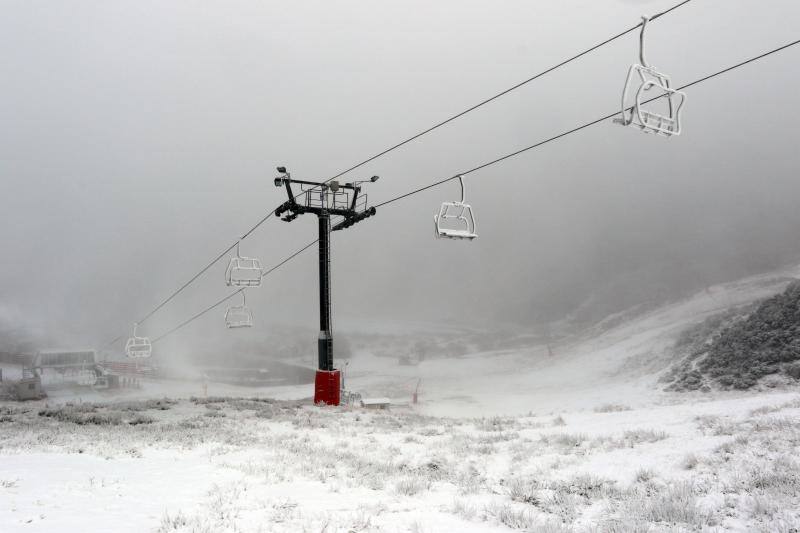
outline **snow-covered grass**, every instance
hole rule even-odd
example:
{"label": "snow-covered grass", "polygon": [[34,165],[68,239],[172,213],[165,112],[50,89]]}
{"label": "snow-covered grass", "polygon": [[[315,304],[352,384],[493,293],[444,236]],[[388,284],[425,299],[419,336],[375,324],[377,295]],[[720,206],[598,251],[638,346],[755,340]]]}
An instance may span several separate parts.
{"label": "snow-covered grass", "polygon": [[200,383],[145,381],[142,390],[81,391],[83,402],[71,392],[55,392],[47,402],[0,403],[0,531],[234,532],[261,531],[355,532],[398,531],[418,533],[490,531],[583,532],[719,531],[800,531],[800,396],[797,383],[763,384],[749,392],[668,393],[658,381],[674,362],[675,339],[688,327],[733,305],[745,304],[783,289],[785,278],[769,276],[713,288],[713,299],[707,292],[555,345],[552,357],[544,347],[466,354],[457,359],[428,359],[416,366],[399,366],[394,359],[361,352],[351,360],[346,383],[351,390],[408,403],[421,377],[420,404],[384,411],[310,406],[308,385],[253,389],[210,383],[211,398],[191,398],[201,392]]}
{"label": "snow-covered grass", "polygon": [[513,416],[482,418],[435,418],[406,409],[386,412],[341,408],[319,408],[300,402],[239,398],[220,398],[47,406],[42,403],[2,404],[4,419],[0,426],[0,522],[7,531],[92,531],[108,530],[176,532],[203,531],[660,531],[722,529],[745,531],[787,531],[800,526],[800,396],[783,392],[683,405],[620,410],[603,408],[562,413],[555,424],[553,416]]}

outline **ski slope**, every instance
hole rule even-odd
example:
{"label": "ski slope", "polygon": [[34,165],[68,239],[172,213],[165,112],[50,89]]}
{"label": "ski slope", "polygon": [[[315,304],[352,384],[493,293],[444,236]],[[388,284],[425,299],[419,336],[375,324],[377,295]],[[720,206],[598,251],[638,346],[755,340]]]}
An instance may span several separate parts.
{"label": "ski slope", "polygon": [[[369,396],[390,396],[396,404],[390,411],[314,407],[308,404],[309,386],[256,389],[211,383],[205,399],[199,383],[146,381],[142,390],[129,390],[113,399],[94,391],[75,398],[63,392],[46,402],[0,403],[0,522],[2,531],[63,532],[403,531],[422,532],[457,531],[793,531],[800,526],[800,389],[792,385],[745,392],[679,394],[661,392],[657,379],[672,361],[670,348],[677,335],[687,326],[724,309],[775,294],[800,273],[800,267],[719,286],[613,326],[604,326],[553,347],[553,355],[540,345],[517,351],[477,353],[408,366],[361,351],[349,362],[347,387]],[[421,378],[420,404],[410,405],[411,393]]]}
{"label": "ski slope", "polygon": [[673,361],[672,347],[678,335],[687,327],[730,307],[750,303],[782,291],[792,278],[800,277],[800,266],[711,287],[690,297],[644,314],[607,330],[597,328],[569,342],[552,346],[553,356],[549,356],[545,345],[512,352],[473,353],[456,359],[440,359],[425,361],[416,367],[400,367],[383,359],[364,354],[350,364],[349,387],[368,395],[389,396],[408,402],[417,378],[422,379],[421,411],[427,414],[450,416],[485,416],[551,412],[565,410],[588,409],[606,403],[622,403],[634,406],[644,406],[673,401],[673,395],[662,393],[657,382],[662,373]]}

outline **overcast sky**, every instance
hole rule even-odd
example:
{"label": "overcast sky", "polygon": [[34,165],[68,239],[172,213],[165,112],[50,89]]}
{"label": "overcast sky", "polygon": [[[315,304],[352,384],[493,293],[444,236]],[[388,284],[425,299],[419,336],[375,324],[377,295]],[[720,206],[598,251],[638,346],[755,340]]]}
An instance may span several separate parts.
{"label": "overcast sky", "polygon": [[[95,345],[120,334],[278,204],[286,194],[273,186],[274,167],[285,164],[296,178],[325,179],[367,157],[636,23],[641,14],[654,14],[677,2],[608,0],[327,2],[201,1],[70,1],[3,0],[0,21],[0,304],[5,318],[40,329],[68,344]],[[435,241],[431,219],[442,201],[459,198],[455,181],[389,206],[333,239],[335,324],[423,320],[523,322],[569,310],[591,297],[612,308],[646,299],[652,293],[704,285],[775,267],[800,253],[798,106],[799,46],[689,89],[682,136],[670,139],[646,135],[608,121],[467,177],[467,199],[476,212],[479,238],[473,242]],[[633,33],[348,175],[347,180],[381,175],[367,190],[375,203],[473,167],[616,110],[628,66],[638,58],[638,35]],[[794,0],[696,0],[649,25],[648,60],[680,85],[800,37],[800,4]],[[247,294],[258,325],[246,335],[257,336],[275,322],[317,326],[317,254],[312,248]],[[271,219],[242,244],[242,253],[259,257],[269,267],[316,237],[316,221],[309,214],[290,224]],[[147,323],[143,333],[156,336],[225,294],[224,260]],[[175,335],[176,346],[225,335],[222,307]]]}

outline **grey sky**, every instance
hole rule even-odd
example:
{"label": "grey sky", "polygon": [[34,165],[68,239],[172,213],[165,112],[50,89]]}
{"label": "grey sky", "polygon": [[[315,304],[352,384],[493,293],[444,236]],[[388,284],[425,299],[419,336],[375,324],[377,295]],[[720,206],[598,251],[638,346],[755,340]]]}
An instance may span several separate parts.
{"label": "grey sky", "polygon": [[[325,179],[356,162],[637,22],[639,14],[660,12],[675,1],[343,2],[3,1],[0,22],[0,221],[0,301],[6,315],[79,344],[97,343],[120,333],[285,198],[272,182],[277,164],[287,165],[295,177]],[[636,303],[652,289],[700,286],[773,266],[797,256],[800,225],[796,99],[800,50],[792,49],[689,90],[684,136],[658,139],[608,122],[467,177],[468,200],[475,209],[480,237],[472,243],[434,241],[431,218],[441,202],[458,198],[458,184],[451,183],[381,209],[376,217],[334,237],[334,307],[337,320],[532,320],[600,293],[613,304]],[[627,67],[637,59],[637,37],[634,33],[347,176],[352,179],[381,174],[368,193],[376,202],[448,176],[616,110]],[[649,27],[649,59],[679,85],[799,37],[800,7],[796,1],[695,0]],[[274,322],[316,325],[316,256],[312,249],[247,295],[261,327]],[[315,237],[316,225],[308,216],[289,225],[271,219],[241,247],[270,266]],[[222,262],[149,323],[145,332],[156,335],[225,294]],[[186,329],[176,342],[225,334],[221,309]]]}

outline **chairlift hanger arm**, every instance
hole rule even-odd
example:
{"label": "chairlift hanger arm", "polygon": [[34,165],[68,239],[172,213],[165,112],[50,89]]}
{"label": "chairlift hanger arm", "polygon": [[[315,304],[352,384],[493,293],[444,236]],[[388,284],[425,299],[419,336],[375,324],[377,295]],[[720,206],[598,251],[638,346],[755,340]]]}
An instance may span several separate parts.
{"label": "chairlift hanger arm", "polygon": [[295,197],[291,187],[292,180],[287,178],[288,179],[284,179],[284,182],[288,197],[289,198],[288,203],[293,207],[297,205]]}
{"label": "chairlift hanger arm", "polygon": [[355,212],[357,203],[358,196],[361,191],[361,187],[359,186],[354,186],[353,188],[354,192],[352,200],[350,206],[350,211]]}

